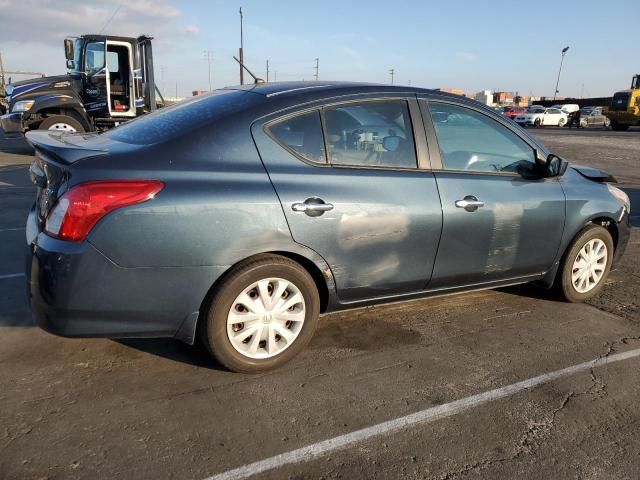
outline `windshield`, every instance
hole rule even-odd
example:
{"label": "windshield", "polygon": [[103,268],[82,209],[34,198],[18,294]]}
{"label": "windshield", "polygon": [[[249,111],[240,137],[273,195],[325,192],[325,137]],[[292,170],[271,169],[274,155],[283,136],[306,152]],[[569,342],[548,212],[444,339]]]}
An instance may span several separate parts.
{"label": "windshield", "polygon": [[631,88],[634,89],[640,89],[640,75],[635,75],[632,80],[632,84]]}

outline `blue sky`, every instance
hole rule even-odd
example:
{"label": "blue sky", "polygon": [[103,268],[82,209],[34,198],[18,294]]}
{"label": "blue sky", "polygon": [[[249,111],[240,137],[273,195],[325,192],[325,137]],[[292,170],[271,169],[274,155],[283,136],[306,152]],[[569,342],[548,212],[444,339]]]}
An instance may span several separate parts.
{"label": "blue sky", "polygon": [[[640,24],[640,9],[637,1],[547,1],[525,2],[489,1],[336,1],[247,0],[240,2],[224,0],[192,1],[112,0],[76,2],[72,0],[0,0],[3,16],[0,20],[0,47],[3,51],[6,67],[43,70],[49,73],[62,73],[64,69],[62,42],[64,35],[99,31],[110,16],[116,12],[106,31],[121,34],[151,33],[155,35],[156,78],[169,94],[174,94],[176,81],[179,95],[187,95],[192,89],[208,89],[207,61],[203,54],[204,49],[213,50],[214,88],[238,83],[238,69],[232,58],[239,45],[239,5],[243,6],[245,17],[245,61],[258,75],[265,76],[265,60],[270,59],[271,80],[312,80],[314,72],[314,58],[320,58],[320,79],[390,82],[388,70],[394,67],[396,83],[428,87],[460,88],[472,92],[488,89],[517,91],[523,95],[553,95],[562,47],[569,45],[560,85],[560,96],[604,96],[627,87],[633,74],[640,72],[636,25]],[[41,10],[42,28],[25,28],[18,18],[34,18],[34,8]],[[19,27],[11,28],[14,14]]]}

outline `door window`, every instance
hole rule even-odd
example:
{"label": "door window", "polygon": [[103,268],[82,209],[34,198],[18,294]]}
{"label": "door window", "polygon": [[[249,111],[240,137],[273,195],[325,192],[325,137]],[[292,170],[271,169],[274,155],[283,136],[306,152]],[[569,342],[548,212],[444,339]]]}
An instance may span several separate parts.
{"label": "door window", "polygon": [[308,160],[317,163],[326,163],[326,158],[319,111],[314,111],[309,113],[298,115],[281,121],[270,126],[269,131],[276,140],[282,145]]}
{"label": "door window", "polygon": [[327,108],[324,111],[327,144],[329,149],[329,162],[334,165],[374,167],[417,168],[417,163],[412,129],[407,102],[403,101],[370,101],[372,102],[353,103]]}
{"label": "door window", "polygon": [[523,168],[529,171],[533,169],[535,164],[535,152],[529,145],[513,132],[488,116],[465,107],[448,104],[430,103],[430,109],[437,136],[444,168],[448,170],[457,170],[477,172],[520,172]]}
{"label": "door window", "polygon": [[105,64],[105,49],[104,42],[89,42],[86,47],[86,51],[85,70],[88,74],[92,74],[97,72],[103,68]]}

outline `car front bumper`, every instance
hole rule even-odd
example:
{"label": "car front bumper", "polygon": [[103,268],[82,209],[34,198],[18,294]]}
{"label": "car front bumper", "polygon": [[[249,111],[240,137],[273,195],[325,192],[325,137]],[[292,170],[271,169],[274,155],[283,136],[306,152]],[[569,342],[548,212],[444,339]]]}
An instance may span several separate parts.
{"label": "car front bumper", "polygon": [[33,316],[39,327],[53,334],[68,337],[96,337],[117,338],[140,337],[171,337],[193,344],[196,323],[202,303],[214,282],[225,271],[226,267],[126,268],[116,265],[88,241],[77,243],[59,240],[38,231],[33,208],[27,221],[27,258],[26,273],[28,293]]}
{"label": "car front bumper", "polygon": [[23,116],[21,112],[15,113],[10,113],[0,116],[0,126],[4,132],[7,137],[15,137],[20,136],[23,132],[22,118]]}

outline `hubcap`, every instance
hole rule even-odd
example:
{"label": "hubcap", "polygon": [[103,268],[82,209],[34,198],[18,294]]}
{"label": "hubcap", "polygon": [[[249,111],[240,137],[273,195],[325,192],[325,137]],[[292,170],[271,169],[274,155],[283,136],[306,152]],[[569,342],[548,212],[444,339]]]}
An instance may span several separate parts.
{"label": "hubcap", "polygon": [[56,123],[51,125],[48,129],[49,130],[60,131],[72,133],[76,132],[76,129],[72,126],[68,124],[64,123]]}
{"label": "hubcap", "polygon": [[608,254],[606,245],[601,239],[592,239],[584,245],[577,255],[572,268],[572,283],[575,290],[580,293],[584,293],[588,292],[597,286],[603,277],[607,263]]}
{"label": "hubcap", "polygon": [[295,341],[301,331],[305,317],[305,302],[302,294],[296,285],[289,281],[279,278],[266,278],[252,284],[243,290],[235,299],[228,314],[227,325],[227,334],[232,346],[244,356],[255,359],[263,359],[272,357],[281,353]]}

